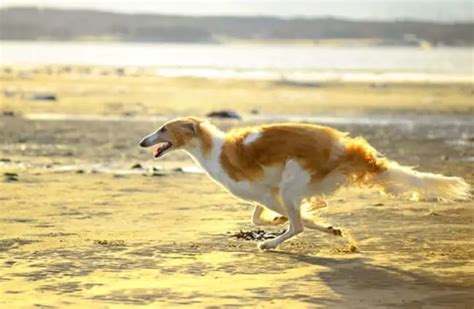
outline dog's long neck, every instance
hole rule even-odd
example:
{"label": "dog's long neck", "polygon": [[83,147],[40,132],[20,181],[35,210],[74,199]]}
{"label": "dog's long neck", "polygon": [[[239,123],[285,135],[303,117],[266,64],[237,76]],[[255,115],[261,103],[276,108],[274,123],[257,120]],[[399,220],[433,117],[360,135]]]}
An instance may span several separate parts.
{"label": "dog's long neck", "polygon": [[220,169],[220,161],[219,159],[221,152],[222,145],[224,141],[225,133],[213,125],[207,122],[203,122],[205,123],[201,123],[199,130],[199,143],[193,147],[186,150],[191,157],[212,177],[215,178],[217,173]]}

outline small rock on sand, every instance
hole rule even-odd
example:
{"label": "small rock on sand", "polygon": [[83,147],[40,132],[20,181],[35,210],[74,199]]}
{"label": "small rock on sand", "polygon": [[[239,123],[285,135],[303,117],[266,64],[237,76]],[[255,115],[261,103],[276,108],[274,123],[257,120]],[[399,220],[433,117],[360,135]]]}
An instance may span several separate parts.
{"label": "small rock on sand", "polygon": [[237,119],[242,119],[241,115],[236,112],[237,111],[226,110],[222,110],[220,111],[214,111],[207,114],[206,113],[206,117],[214,118],[218,118]]}
{"label": "small rock on sand", "polygon": [[2,114],[3,116],[14,117],[15,115],[16,114],[12,111],[3,111]]}
{"label": "small rock on sand", "polygon": [[165,176],[168,174],[161,169],[156,167],[150,167],[148,170],[148,174],[144,174],[144,176],[149,176],[158,177]]}
{"label": "small rock on sand", "polygon": [[13,182],[18,181],[18,174],[16,173],[7,172],[3,174],[4,176],[4,181],[7,182]]}
{"label": "small rock on sand", "polygon": [[162,177],[167,175],[166,173],[158,170],[154,171],[152,171],[148,174],[151,176],[156,177]]}
{"label": "small rock on sand", "polygon": [[57,96],[54,94],[34,94],[28,99],[35,101],[57,101]]}
{"label": "small rock on sand", "polygon": [[274,82],[275,85],[282,86],[298,87],[305,88],[317,88],[321,87],[321,84],[314,82],[299,81],[289,80],[284,79],[282,80],[281,80]]}
{"label": "small rock on sand", "polygon": [[135,163],[129,168],[132,169],[143,169],[143,166],[139,163]]}

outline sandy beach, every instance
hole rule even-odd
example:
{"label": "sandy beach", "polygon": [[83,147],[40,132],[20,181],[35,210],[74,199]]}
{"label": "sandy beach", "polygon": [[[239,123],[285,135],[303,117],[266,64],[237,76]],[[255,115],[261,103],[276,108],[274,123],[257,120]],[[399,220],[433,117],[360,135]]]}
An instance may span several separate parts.
{"label": "sandy beach", "polygon": [[[210,308],[233,307],[426,308],[472,308],[474,300],[474,202],[419,202],[389,199],[374,191],[357,189],[344,190],[329,198],[329,206],[319,212],[322,219],[344,229],[353,239],[332,237],[310,230],[270,252],[258,251],[255,241],[237,240],[232,234],[259,228],[249,223],[253,206],[233,197],[198,170],[184,153],[173,153],[158,161],[153,160],[151,151],[138,148],[140,138],[158,126],[161,120],[180,115],[203,116],[212,110],[231,109],[243,115],[243,120],[215,119],[215,124],[223,129],[256,123],[321,116],[324,123],[366,138],[382,153],[403,164],[417,167],[421,170],[464,177],[469,184],[474,184],[474,112],[472,83],[293,83],[278,81],[158,77],[146,72],[130,73],[114,68],[91,67],[40,67],[27,70],[3,67],[0,71],[0,226],[0,307],[10,308],[119,307],[175,307],[179,305]],[[38,99],[37,95],[52,95],[54,99]],[[284,226],[264,230],[279,232]],[[356,244],[357,251],[349,250],[350,244]]]}

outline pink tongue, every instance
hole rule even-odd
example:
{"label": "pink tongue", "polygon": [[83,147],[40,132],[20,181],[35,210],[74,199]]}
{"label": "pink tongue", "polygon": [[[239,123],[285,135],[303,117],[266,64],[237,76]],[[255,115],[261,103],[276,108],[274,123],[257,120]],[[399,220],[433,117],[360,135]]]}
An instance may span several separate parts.
{"label": "pink tongue", "polygon": [[161,152],[161,148],[163,147],[158,147],[155,152],[154,158],[155,156],[155,158],[159,156]]}

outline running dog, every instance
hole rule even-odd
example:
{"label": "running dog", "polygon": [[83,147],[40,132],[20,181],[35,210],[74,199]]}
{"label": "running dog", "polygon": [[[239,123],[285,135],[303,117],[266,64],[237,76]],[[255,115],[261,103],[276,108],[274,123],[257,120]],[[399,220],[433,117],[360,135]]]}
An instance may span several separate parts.
{"label": "running dog", "polygon": [[419,172],[409,167],[402,166],[383,157],[362,137],[351,138],[347,134],[328,127],[310,124],[283,123],[233,129],[225,133],[207,121],[192,117],[170,120],[154,132],[144,137],[140,143],[141,148],[157,145],[154,157],[158,158],[172,151],[180,149],[186,151],[214,181],[220,184],[237,197],[257,204],[252,215],[252,222],[257,225],[278,225],[289,221],[289,227],[282,235],[258,244],[259,248],[263,250],[273,249],[290,238],[303,232],[304,228],[315,229],[335,235],[341,235],[341,231],[330,226],[314,222],[306,211],[301,211],[303,203],[310,203],[313,209],[324,206],[324,197],[347,185],[360,185],[379,188],[390,195],[398,197],[413,195],[451,200],[465,200],[470,198],[470,186],[461,178]]}

